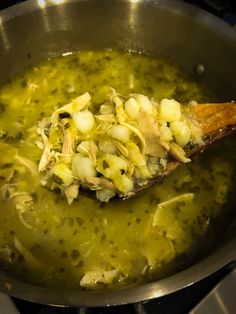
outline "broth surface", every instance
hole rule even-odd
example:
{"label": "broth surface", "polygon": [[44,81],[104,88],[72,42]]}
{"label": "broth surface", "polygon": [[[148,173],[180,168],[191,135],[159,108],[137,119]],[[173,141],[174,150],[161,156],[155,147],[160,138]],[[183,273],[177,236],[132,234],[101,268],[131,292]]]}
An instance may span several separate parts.
{"label": "broth surface", "polygon": [[224,233],[232,217],[233,209],[236,166],[236,145],[234,139],[229,139],[215,145],[199,156],[195,157],[191,164],[183,165],[161,183],[150,188],[135,198],[124,201],[112,201],[107,204],[79,195],[78,200],[69,205],[64,197],[41,186],[42,176],[38,174],[37,167],[42,151],[35,145],[38,138],[36,131],[38,123],[44,116],[50,116],[55,109],[67,103],[78,95],[89,92],[97,104],[102,102],[110,86],[122,94],[133,92],[145,94],[158,100],[165,97],[172,98],[184,103],[194,100],[201,102],[210,101],[210,95],[202,86],[180,70],[158,59],[141,55],[114,51],[101,51],[91,52],[85,51],[49,60],[21,74],[0,89],[0,220],[0,261],[3,268],[23,280],[44,286],[76,289],[85,288],[92,289],[115,288],[149,281],[169,275],[189,265],[200,258],[212,247],[217,244]]}

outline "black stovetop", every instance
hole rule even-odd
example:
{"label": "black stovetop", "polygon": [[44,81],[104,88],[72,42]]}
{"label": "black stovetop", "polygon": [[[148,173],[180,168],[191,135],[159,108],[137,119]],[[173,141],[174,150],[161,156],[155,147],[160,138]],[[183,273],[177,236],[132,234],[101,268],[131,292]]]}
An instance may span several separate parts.
{"label": "black stovetop", "polygon": [[[178,314],[189,313],[193,308],[203,297],[207,295],[210,290],[229,272],[232,265],[229,266],[222,269],[210,276],[188,287],[164,297],[145,302],[136,303],[136,304],[118,306],[114,307],[98,308],[69,308],[55,307],[38,304],[13,298],[12,298],[20,314],[158,314]],[[186,0],[184,1],[200,7],[218,16],[234,26],[236,25],[236,0]],[[17,3],[22,2],[22,0],[0,0],[0,10]]]}

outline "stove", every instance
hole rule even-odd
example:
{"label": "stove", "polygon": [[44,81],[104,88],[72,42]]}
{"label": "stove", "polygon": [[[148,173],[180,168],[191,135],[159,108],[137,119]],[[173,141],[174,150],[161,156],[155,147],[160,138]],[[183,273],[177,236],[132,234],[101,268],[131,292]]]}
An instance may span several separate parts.
{"label": "stove", "polygon": [[[189,313],[194,314],[215,313],[213,314],[235,313],[234,302],[235,297],[233,294],[236,290],[236,263],[232,263],[206,278],[179,291],[163,297],[149,301],[126,305],[112,307],[90,308],[81,307],[77,308],[59,307],[43,305],[22,300],[15,298],[10,298],[4,295],[0,294],[0,313],[15,314],[93,314],[180,314]],[[235,27],[236,25],[236,1],[232,0],[185,0],[185,2],[195,5],[216,15],[230,24]],[[22,2],[22,0],[0,0],[0,10],[17,3]]]}

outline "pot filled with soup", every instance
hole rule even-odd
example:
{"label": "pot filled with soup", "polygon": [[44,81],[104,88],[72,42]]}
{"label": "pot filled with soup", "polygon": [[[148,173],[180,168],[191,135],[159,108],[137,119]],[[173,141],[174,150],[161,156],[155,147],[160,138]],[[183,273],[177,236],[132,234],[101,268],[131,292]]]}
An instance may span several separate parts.
{"label": "pot filled with soup", "polygon": [[29,1],[0,12],[0,19],[0,184],[0,287],[2,292],[25,299],[50,304],[78,306],[97,306],[121,304],[154,298],[173,292],[201,279],[233,261],[236,255],[236,236],[233,222],[235,218],[235,204],[236,144],[234,134],[236,119],[235,99],[236,37],[234,30],[216,18],[193,7],[172,1],[139,1],[129,0],[92,1],[69,0],[65,1]]}

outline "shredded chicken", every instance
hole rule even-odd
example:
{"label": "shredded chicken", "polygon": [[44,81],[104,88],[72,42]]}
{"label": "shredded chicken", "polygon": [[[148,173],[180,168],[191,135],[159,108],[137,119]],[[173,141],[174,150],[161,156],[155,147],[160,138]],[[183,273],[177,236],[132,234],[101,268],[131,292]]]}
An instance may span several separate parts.
{"label": "shredded chicken", "polygon": [[92,177],[86,177],[86,181],[92,186],[92,189],[99,190],[104,188],[107,189],[115,191],[115,187],[113,183],[110,181],[104,178]]}
{"label": "shredded chicken", "polygon": [[140,113],[139,122],[139,129],[143,135],[145,139],[146,145],[146,154],[152,156],[160,157],[160,158],[165,156],[167,152],[169,147],[168,143],[166,143],[162,140],[161,139],[158,124],[156,119],[152,116],[143,111]]}
{"label": "shredded chicken", "polygon": [[33,176],[37,177],[38,174],[37,167],[36,163],[35,163],[29,159],[26,158],[19,155],[16,155],[15,157],[16,161],[17,161],[21,164],[27,169],[28,169]]}
{"label": "shredded chicken", "polygon": [[3,246],[5,247],[0,247],[0,264],[11,263],[12,263],[12,249],[11,249],[7,246]]}
{"label": "shredded chicken", "polygon": [[77,184],[71,184],[71,185],[65,188],[65,194],[67,198],[69,204],[70,204],[74,201],[73,200],[77,198],[79,191],[79,185]]}

